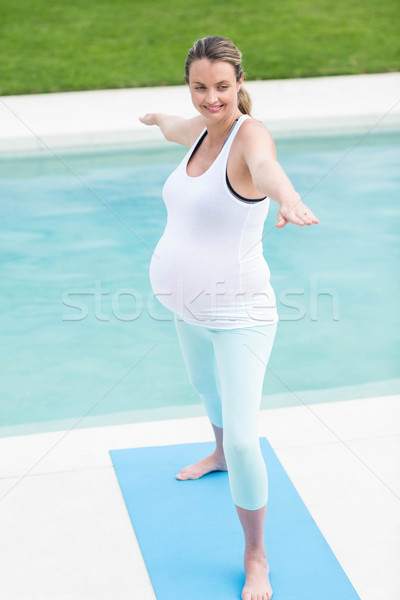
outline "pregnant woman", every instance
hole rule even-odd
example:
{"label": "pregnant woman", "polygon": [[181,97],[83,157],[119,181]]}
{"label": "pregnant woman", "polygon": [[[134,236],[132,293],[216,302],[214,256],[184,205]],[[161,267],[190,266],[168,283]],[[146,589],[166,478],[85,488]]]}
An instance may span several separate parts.
{"label": "pregnant woman", "polygon": [[202,398],[216,438],[216,451],[195,464],[184,467],[176,477],[181,480],[197,479],[212,471],[228,471],[230,489],[245,536],[244,564],[246,577],[241,600],[270,600],[272,595],[264,537],[264,527],[268,495],[267,472],[258,439],[258,418],[263,382],[279,319],[268,265],[263,255],[262,234],[271,199],[279,203],[276,227],[281,228],[290,223],[301,226],[318,223],[318,219],[302,201],[276,159],[275,145],[268,128],[250,116],[251,100],[242,85],[244,77],[240,52],[230,39],[211,36],[197,41],[187,55],[185,66],[185,80],[189,87],[193,104],[200,115],[190,119],[159,113],[149,113],[139,119],[147,125],[158,125],[167,140],[190,148],[185,157],[168,178],[162,191],[167,210],[167,223],[163,234],[155,249],[150,266],[150,280],[155,295],[173,314],[178,338],[191,384]]}

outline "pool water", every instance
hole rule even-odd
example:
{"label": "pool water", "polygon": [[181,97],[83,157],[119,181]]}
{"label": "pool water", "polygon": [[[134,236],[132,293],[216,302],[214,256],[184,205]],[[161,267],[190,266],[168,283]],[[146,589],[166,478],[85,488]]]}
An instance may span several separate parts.
{"label": "pool water", "polygon": [[[153,297],[148,276],[150,258],[166,224],[166,210],[161,197],[162,183],[187,150],[171,144],[160,147],[5,159],[0,160],[1,372],[0,431],[3,435],[101,423],[113,423],[186,414],[190,407],[202,411],[199,398],[189,383],[170,312]],[[276,140],[278,160],[303,199],[319,218],[320,224],[302,228],[290,224],[281,230],[275,228],[278,205],[272,200],[263,238],[264,254],[270,268],[280,320],[264,383],[262,407],[346,399],[346,390],[353,398],[359,389],[364,396],[399,391],[399,291],[400,133],[370,133],[360,141],[361,134]]]}

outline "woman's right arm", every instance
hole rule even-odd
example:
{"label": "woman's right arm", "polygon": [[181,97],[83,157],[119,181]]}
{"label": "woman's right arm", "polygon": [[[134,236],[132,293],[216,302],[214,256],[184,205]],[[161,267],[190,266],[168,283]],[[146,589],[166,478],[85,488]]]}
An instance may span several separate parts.
{"label": "woman's right arm", "polygon": [[146,113],[143,117],[139,117],[139,120],[146,125],[157,125],[161,130],[165,138],[169,141],[177,143],[185,146],[190,147],[200,134],[204,127],[204,122],[201,116],[199,115],[193,118],[187,119],[179,116],[175,116],[158,113]]}

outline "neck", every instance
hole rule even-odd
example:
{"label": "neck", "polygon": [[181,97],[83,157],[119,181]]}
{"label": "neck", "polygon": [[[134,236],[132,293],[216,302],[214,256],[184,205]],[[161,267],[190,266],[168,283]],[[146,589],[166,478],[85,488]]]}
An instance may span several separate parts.
{"label": "neck", "polygon": [[234,114],[229,116],[225,119],[218,122],[206,122],[205,125],[207,130],[207,134],[208,142],[210,146],[218,146],[225,141],[226,137],[231,129],[234,123],[242,114],[239,110],[238,110],[233,113]]}

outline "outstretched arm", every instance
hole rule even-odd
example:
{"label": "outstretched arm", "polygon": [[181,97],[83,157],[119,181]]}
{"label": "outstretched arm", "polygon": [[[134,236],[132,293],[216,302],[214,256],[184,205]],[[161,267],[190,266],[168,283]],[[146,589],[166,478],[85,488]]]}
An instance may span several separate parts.
{"label": "outstretched arm", "polygon": [[198,116],[188,119],[178,116],[168,115],[160,113],[146,113],[143,117],[139,117],[139,120],[146,125],[156,125],[160,128],[166,140],[173,142],[189,147],[198,136],[204,127],[202,118]]}
{"label": "outstretched arm", "polygon": [[271,135],[267,128],[259,121],[249,120],[249,124],[243,130],[243,155],[252,176],[253,182],[257,190],[280,204],[276,227],[283,228],[288,222],[299,225],[309,225],[320,222],[310,209],[301,201],[301,197],[295,190],[290,180],[276,159],[276,149]]}

